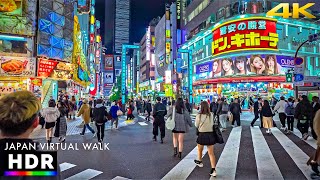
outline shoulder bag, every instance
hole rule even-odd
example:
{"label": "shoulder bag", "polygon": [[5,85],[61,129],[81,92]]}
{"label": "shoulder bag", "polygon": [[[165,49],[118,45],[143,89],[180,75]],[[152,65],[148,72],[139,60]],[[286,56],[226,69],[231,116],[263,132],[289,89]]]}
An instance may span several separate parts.
{"label": "shoulder bag", "polygon": [[219,122],[216,116],[213,116],[213,136],[215,137],[216,143],[223,144],[224,142],[222,134],[220,130],[219,123]]}
{"label": "shoulder bag", "polygon": [[[202,123],[196,130],[196,135],[199,136],[199,130],[203,125],[206,119],[207,119],[207,115],[206,118]],[[201,120],[201,113],[200,115],[200,122]]]}
{"label": "shoulder bag", "polygon": [[175,128],[175,115],[176,111],[175,113],[175,107],[173,107],[172,114],[169,118],[168,116],[168,119],[167,119],[165,124],[167,129],[172,130]]}

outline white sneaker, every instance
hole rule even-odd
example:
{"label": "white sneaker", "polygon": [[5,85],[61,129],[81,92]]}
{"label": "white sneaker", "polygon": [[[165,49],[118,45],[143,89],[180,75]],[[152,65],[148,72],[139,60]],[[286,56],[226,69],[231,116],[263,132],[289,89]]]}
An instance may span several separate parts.
{"label": "white sneaker", "polygon": [[196,160],[194,160],[194,163],[199,167],[203,167],[203,165],[202,161]]}
{"label": "white sneaker", "polygon": [[217,175],[217,174],[216,170],[214,170],[212,169],[210,173],[210,176],[216,177]]}

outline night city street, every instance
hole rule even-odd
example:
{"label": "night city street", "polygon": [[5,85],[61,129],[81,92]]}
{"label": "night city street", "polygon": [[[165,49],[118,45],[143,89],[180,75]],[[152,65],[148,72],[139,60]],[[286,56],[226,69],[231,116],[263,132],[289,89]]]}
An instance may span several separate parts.
{"label": "night city street", "polygon": [[235,180],[284,180],[320,179],[320,74],[320,1],[295,0],[0,0],[0,179],[69,180],[87,180],[91,179],[112,180],[203,180],[212,179]]}

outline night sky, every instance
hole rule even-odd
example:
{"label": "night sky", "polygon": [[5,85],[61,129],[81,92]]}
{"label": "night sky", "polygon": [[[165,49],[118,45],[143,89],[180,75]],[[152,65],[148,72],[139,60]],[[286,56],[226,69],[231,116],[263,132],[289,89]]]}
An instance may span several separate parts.
{"label": "night sky", "polygon": [[[165,11],[165,3],[170,3],[176,1],[174,0],[131,0],[131,12],[130,37],[130,41],[131,43],[136,42],[140,42],[141,38],[142,38],[149,23],[152,19],[158,16],[162,17],[164,15]],[[106,0],[97,0],[96,3],[96,13],[97,19],[101,21],[101,34],[103,34],[105,30],[104,29],[104,1]]]}

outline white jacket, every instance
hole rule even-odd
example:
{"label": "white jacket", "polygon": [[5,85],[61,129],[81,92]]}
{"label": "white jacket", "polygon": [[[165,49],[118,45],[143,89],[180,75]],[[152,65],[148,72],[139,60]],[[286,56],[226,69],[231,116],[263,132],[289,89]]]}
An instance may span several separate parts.
{"label": "white jacket", "polygon": [[56,122],[58,118],[60,115],[60,113],[58,109],[54,107],[49,107],[45,108],[40,111],[41,115],[45,118],[45,122]]}
{"label": "white jacket", "polygon": [[277,102],[276,106],[274,107],[274,111],[277,111],[279,113],[285,113],[285,108],[287,104],[288,103],[283,100],[279,100],[281,101]]}

